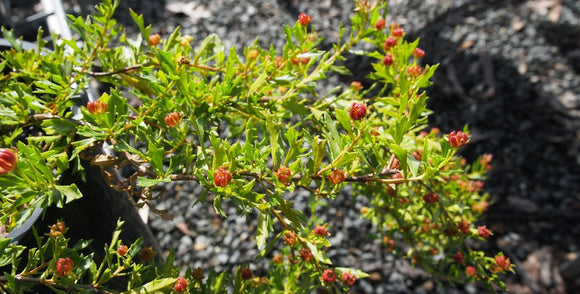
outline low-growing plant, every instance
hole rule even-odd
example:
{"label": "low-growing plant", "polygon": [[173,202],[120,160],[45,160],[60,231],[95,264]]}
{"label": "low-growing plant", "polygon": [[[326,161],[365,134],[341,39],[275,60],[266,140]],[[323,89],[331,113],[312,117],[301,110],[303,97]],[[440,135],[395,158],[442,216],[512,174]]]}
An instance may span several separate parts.
{"label": "low-growing plant", "polygon": [[[154,207],[151,200],[162,196],[156,186],[171,181],[194,181],[204,187],[196,202],[204,206],[211,198],[216,212],[225,217],[221,202],[228,199],[245,215],[258,214],[255,236],[261,259],[278,250],[265,276],[257,276],[247,267],[240,266],[235,273],[221,273],[199,268],[182,271],[173,265],[174,257],[171,253],[163,264],[154,262],[152,249],[144,246],[141,239],[129,245],[120,240],[121,221],[100,262],[81,252],[89,242],[70,244],[63,221],[36,235],[38,247],[32,248],[11,244],[9,239],[0,239],[0,266],[12,265],[0,278],[0,287],[9,292],[21,292],[40,284],[59,292],[118,292],[133,293],[167,291],[196,293],[217,292],[278,292],[344,291],[368,274],[357,269],[335,266],[325,253],[333,230],[315,212],[322,201],[331,201],[349,184],[354,197],[364,197],[369,205],[360,209],[361,217],[373,222],[386,251],[402,255],[431,274],[436,282],[462,283],[476,281],[491,289],[504,286],[498,275],[512,271],[513,265],[500,253],[492,257],[473,247],[474,242],[484,241],[492,234],[486,226],[475,226],[488,207],[488,197],[481,188],[492,157],[487,154],[470,163],[456,154],[470,140],[467,128],[444,134],[435,128],[427,130],[426,88],[438,65],[423,65],[419,62],[427,53],[418,47],[419,41],[406,41],[404,27],[386,23],[386,1],[357,0],[350,27],[340,27],[338,41],[328,52],[317,48],[321,41],[315,30],[317,20],[302,12],[293,26],[284,26],[284,48],[260,48],[256,42],[240,50],[225,47],[216,34],[196,43],[177,29],[167,38],[162,38],[145,25],[143,16],[130,12],[141,33],[134,37],[127,36],[112,17],[120,1],[105,0],[91,17],[70,17],[70,24],[83,41],[53,39],[54,50],[44,50],[45,42],[39,36],[37,49],[25,50],[11,31],[2,31],[13,47],[1,54],[0,112],[2,116],[0,147],[1,224],[9,231],[23,223],[36,208],[67,204],[83,196],[75,184],[63,185],[58,181],[67,170],[83,174],[83,163],[98,165],[111,186]],[[344,64],[347,53],[366,56],[374,60],[367,86],[359,81],[327,91],[317,86],[329,73],[350,74]],[[71,112],[76,97],[95,79],[111,87],[99,99],[80,106],[80,113]],[[310,192],[310,212],[295,210],[291,196],[296,189]],[[123,179],[115,171],[124,166],[134,166],[135,173]],[[125,278],[124,289],[114,289],[109,281]],[[32,125],[39,131],[28,135],[24,130]],[[128,103],[129,94],[140,103]]]}

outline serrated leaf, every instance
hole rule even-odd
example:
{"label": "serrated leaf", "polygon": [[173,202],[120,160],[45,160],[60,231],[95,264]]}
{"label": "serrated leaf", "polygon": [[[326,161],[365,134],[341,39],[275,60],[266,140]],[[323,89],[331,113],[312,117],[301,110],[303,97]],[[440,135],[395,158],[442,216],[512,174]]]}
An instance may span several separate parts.
{"label": "serrated leaf", "polygon": [[67,186],[61,185],[56,185],[54,186],[56,190],[57,190],[65,196],[65,204],[70,202],[74,200],[82,198],[82,194],[76,185],[77,184],[72,184]]}
{"label": "serrated leaf", "polygon": [[50,119],[48,120],[44,120],[41,125],[45,131],[49,135],[65,135],[75,130],[79,125],[75,123],[65,119]]}

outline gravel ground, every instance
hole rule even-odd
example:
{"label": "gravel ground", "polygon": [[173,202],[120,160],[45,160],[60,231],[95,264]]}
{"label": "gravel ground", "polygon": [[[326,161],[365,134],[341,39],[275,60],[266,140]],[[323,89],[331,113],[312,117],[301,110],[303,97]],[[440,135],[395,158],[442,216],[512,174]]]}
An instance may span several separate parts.
{"label": "gravel ground", "polygon": [[[398,22],[407,30],[407,39],[421,38],[421,47],[427,51],[426,64],[442,63],[430,92],[430,108],[435,111],[430,124],[447,131],[469,124],[473,134],[472,143],[463,151],[467,159],[486,152],[494,154],[493,168],[485,187],[494,200],[486,222],[496,233],[487,246],[491,250],[504,250],[518,266],[517,274],[506,278],[513,293],[574,293],[580,284],[577,278],[564,279],[559,265],[578,256],[580,236],[580,216],[580,158],[578,154],[580,144],[580,3],[576,1],[510,1],[448,0],[408,1],[390,0],[389,22]],[[300,11],[313,15],[313,23],[326,40],[324,46],[335,40],[340,21],[346,24],[354,3],[346,0],[318,1],[203,0],[193,2],[166,0],[163,9],[140,2],[140,7],[156,30],[167,35],[177,26],[200,41],[210,33],[217,33],[228,46],[243,47],[259,37],[261,46],[282,45],[282,24],[292,25]],[[228,218],[217,217],[210,204],[191,206],[201,188],[191,183],[171,183],[166,196],[159,204],[159,208],[170,209],[175,219],[169,223],[152,214],[150,224],[164,249],[175,249],[183,265],[204,267],[213,266],[218,270],[227,270],[252,262],[251,268],[259,272],[267,266],[267,261],[253,262],[249,259],[257,252],[253,237],[254,221],[237,216],[234,206],[227,208]],[[337,266],[355,266],[372,273],[372,279],[358,281],[353,289],[354,293],[420,293],[443,292],[418,269],[412,268],[408,262],[385,253],[378,241],[369,240],[366,234],[374,232],[372,226],[360,219],[358,210],[365,203],[346,192],[325,207],[324,214],[332,233],[331,242],[335,247],[327,253]],[[355,77],[331,77],[329,83],[349,83],[353,78],[362,79],[370,67],[363,59],[346,64],[354,71]],[[457,289],[447,288],[447,292],[476,293],[479,289],[471,284]],[[305,208],[306,193],[295,194],[299,208]],[[136,4],[129,0],[127,6]]]}
{"label": "gravel ground", "polygon": [[[574,0],[390,0],[388,23],[397,22],[405,28],[409,40],[419,37],[426,53],[425,64],[441,63],[430,92],[430,108],[435,111],[429,123],[445,132],[469,125],[474,138],[462,152],[468,159],[484,153],[494,153],[493,167],[485,188],[494,199],[485,223],[495,232],[486,248],[492,251],[503,250],[517,265],[517,274],[506,277],[511,293],[579,293],[580,279],[562,264],[578,257],[580,241],[580,29],[580,1]],[[340,22],[347,23],[354,5],[352,0],[242,0],[154,1],[124,0],[119,11],[119,19],[129,26],[128,7],[145,14],[145,21],[154,24],[153,30],[167,37],[177,26],[199,41],[211,33],[217,33],[228,47],[250,45],[257,36],[262,46],[282,46],[282,25],[292,25],[301,11],[313,16],[313,24],[325,39],[323,48],[336,39]],[[210,203],[193,205],[202,188],[193,183],[178,182],[168,184],[166,196],[158,202],[158,209],[169,209],[174,221],[166,221],[152,213],[149,224],[164,250],[175,249],[179,261],[185,266],[231,270],[239,265],[250,265],[257,273],[263,272],[269,261],[251,261],[257,251],[253,233],[255,226],[252,218],[238,217],[234,207],[224,202],[228,218],[218,217]],[[353,288],[353,293],[476,293],[480,290],[474,285],[440,289],[419,269],[412,268],[408,262],[386,253],[377,242],[366,237],[375,229],[359,217],[359,209],[365,203],[347,190],[321,211],[330,228],[333,247],[328,253],[335,265],[357,267],[372,274],[370,279],[358,281]],[[353,77],[332,76],[326,83],[347,85],[354,79],[363,80],[371,65],[365,59],[356,59],[346,65],[355,73]],[[306,209],[307,194],[300,192],[294,196],[298,209]]]}

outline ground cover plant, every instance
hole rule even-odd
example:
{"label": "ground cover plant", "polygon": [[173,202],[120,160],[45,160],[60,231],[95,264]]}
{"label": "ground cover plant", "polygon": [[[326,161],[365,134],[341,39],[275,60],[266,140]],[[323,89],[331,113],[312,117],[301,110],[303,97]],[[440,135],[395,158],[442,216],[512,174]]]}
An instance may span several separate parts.
{"label": "ground cover plant", "polygon": [[[62,292],[88,291],[131,292],[278,292],[345,291],[366,274],[354,268],[335,267],[325,254],[325,248],[332,246],[326,237],[333,232],[314,213],[321,199],[331,199],[347,185],[353,186],[353,197],[366,197],[370,203],[360,213],[378,227],[386,251],[404,255],[433,275],[435,282],[459,283],[477,281],[491,289],[504,286],[498,275],[512,270],[512,264],[500,253],[489,256],[471,246],[493,234],[485,225],[475,225],[488,207],[487,195],[480,191],[492,157],[488,154],[468,163],[455,153],[469,141],[468,128],[443,134],[436,129],[427,130],[426,88],[438,65],[422,65],[420,61],[427,53],[420,49],[418,40],[405,40],[405,29],[387,21],[386,2],[357,0],[350,26],[340,29],[339,42],[326,52],[317,48],[321,40],[315,29],[316,20],[302,12],[294,25],[281,28],[281,35],[287,42],[283,48],[259,48],[257,42],[244,48],[242,55],[234,48],[227,50],[216,34],[198,42],[176,30],[164,40],[139,15],[132,14],[142,34],[131,40],[111,17],[119,2],[103,1],[94,15],[85,19],[71,17],[71,26],[83,40],[82,46],[74,40],[54,40],[55,48],[49,53],[39,37],[37,49],[25,50],[10,31],[2,30],[14,49],[2,53],[2,93],[0,97],[2,115],[0,165],[3,210],[0,219],[8,232],[22,224],[38,207],[65,206],[83,196],[75,184],[61,184],[60,179],[67,171],[84,174],[84,164],[97,165],[112,188],[126,192],[137,206],[150,205],[149,201],[163,196],[157,185],[168,181],[196,181],[205,188],[197,202],[207,206],[210,198],[217,213],[223,215],[221,201],[232,200],[241,214],[258,213],[259,225],[255,232],[260,259],[275,248],[284,254],[276,255],[266,276],[256,276],[244,264],[234,273],[204,272],[201,268],[182,271],[173,266],[173,254],[160,264],[151,258],[154,253],[139,239],[129,244],[119,238],[122,222],[106,247],[101,261],[82,251],[89,241],[70,245],[64,221],[36,234],[38,248],[25,248],[2,238],[0,266],[10,266],[0,279],[0,285],[8,292],[19,292],[40,284]],[[348,75],[348,70],[340,65],[347,53],[365,55],[373,59],[372,85],[364,87],[358,82],[322,94],[316,85],[331,72]],[[111,87],[96,100],[80,106],[80,115],[69,110],[93,78]],[[297,188],[311,192],[310,212],[297,211],[288,195]],[[123,178],[116,171],[129,165],[134,172]],[[29,126],[38,129],[33,136],[24,132]],[[128,103],[127,96],[135,97],[140,103]],[[123,279],[121,288],[110,282]],[[114,40],[122,46],[109,46]]]}

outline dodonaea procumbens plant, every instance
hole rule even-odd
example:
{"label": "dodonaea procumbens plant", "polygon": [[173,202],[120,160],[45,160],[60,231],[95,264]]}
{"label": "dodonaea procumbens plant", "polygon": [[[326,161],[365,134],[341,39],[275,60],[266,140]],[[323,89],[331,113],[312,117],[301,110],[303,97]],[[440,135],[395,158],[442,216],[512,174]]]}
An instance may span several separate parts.
{"label": "dodonaea procumbens plant", "polygon": [[[309,191],[312,212],[322,199],[330,201],[347,185],[353,186],[353,196],[366,198],[369,205],[359,212],[376,226],[385,251],[404,255],[441,281],[459,282],[478,281],[487,286],[504,286],[497,274],[512,270],[511,262],[500,253],[492,257],[470,247],[473,241],[484,240],[492,234],[486,226],[474,224],[488,208],[487,195],[480,190],[492,156],[486,155],[469,164],[455,153],[470,141],[467,129],[444,134],[435,129],[427,130],[426,88],[437,67],[419,63],[427,53],[405,38],[404,28],[386,22],[386,2],[358,0],[349,28],[340,28],[339,42],[326,52],[316,48],[320,41],[315,29],[317,20],[302,12],[293,26],[284,26],[285,47],[261,49],[256,42],[240,50],[226,48],[215,34],[197,42],[176,30],[167,39],[153,33],[139,14],[131,13],[141,32],[137,37],[126,36],[111,17],[119,2],[104,1],[88,19],[70,17],[72,27],[84,41],[60,40],[51,52],[42,49],[44,42],[39,37],[37,50],[23,50],[11,32],[4,30],[4,35],[14,46],[2,54],[1,110],[3,115],[0,163],[2,194],[2,222],[9,230],[22,223],[36,207],[65,204],[83,196],[75,185],[60,185],[58,179],[67,170],[83,173],[81,161],[101,167],[106,181],[164,216],[149,202],[156,197],[163,197],[155,187],[169,181],[195,181],[205,189],[196,199],[203,206],[212,198],[216,213],[225,215],[220,203],[227,199],[236,205],[240,214],[258,213],[258,225],[254,233],[261,258],[276,250],[267,276],[257,276],[245,265],[231,275],[202,269],[188,269],[185,273],[172,266],[173,256],[167,257],[168,266],[153,264],[151,248],[143,247],[141,241],[125,245],[116,234],[105,250],[106,258],[100,266],[89,256],[78,253],[84,244],[69,246],[64,223],[54,225],[46,237],[37,236],[39,244],[23,272],[5,272],[0,284],[17,290],[39,283],[59,289],[108,289],[106,281],[127,275],[129,289],[144,291],[207,292],[232,287],[235,292],[307,292],[318,289],[342,291],[368,275],[354,268],[335,267],[325,253],[329,243],[333,228],[293,208],[292,193],[297,190]],[[349,74],[348,69],[341,65],[347,53],[365,55],[374,60],[366,88],[359,81],[325,93],[316,85],[330,73]],[[80,114],[73,115],[74,98],[84,91],[92,78],[112,86],[99,99],[80,106]],[[3,265],[16,264],[23,248],[2,240]],[[132,165],[136,173],[120,179],[114,169]],[[32,135],[24,132],[30,125],[40,130]],[[129,95],[140,102],[128,104]]]}

